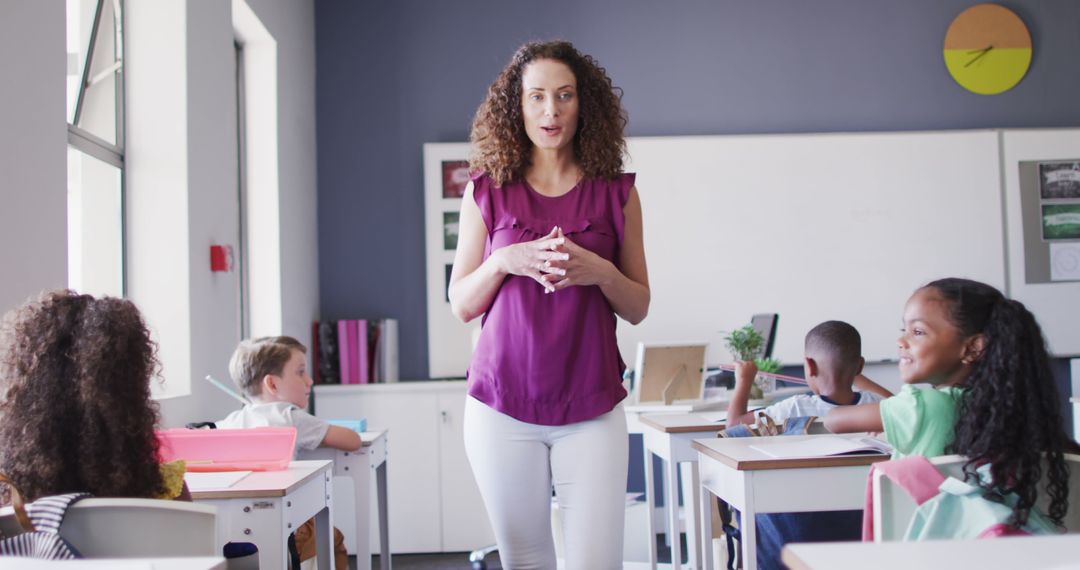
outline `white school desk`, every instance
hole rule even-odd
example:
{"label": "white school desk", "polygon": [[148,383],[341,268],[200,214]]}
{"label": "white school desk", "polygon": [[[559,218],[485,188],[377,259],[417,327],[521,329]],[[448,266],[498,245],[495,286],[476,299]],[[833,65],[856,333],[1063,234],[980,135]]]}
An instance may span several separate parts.
{"label": "white school desk", "polygon": [[[351,506],[354,524],[355,549],[349,553],[357,556],[357,570],[370,570],[372,552],[370,537],[371,507],[370,492],[372,481],[377,484],[378,519],[381,551],[381,570],[391,570],[391,561],[389,541],[387,490],[387,431],[361,432],[362,448],[352,453],[329,448],[320,448],[300,453],[304,459],[333,460],[333,477],[347,478],[351,482],[353,499]],[[350,510],[339,508],[334,510],[338,521],[349,515]],[[337,497],[345,497],[339,486]],[[337,502],[336,506],[341,507],[343,503]]]}
{"label": "white school desk", "polygon": [[[709,432],[717,432],[725,427],[720,420],[725,417],[731,391],[727,391],[724,398],[710,401],[709,411],[642,413],[636,410],[656,408],[631,405],[626,406],[629,433],[641,433],[643,438],[646,496],[648,507],[648,522],[650,566],[656,568],[655,530],[652,514],[655,508],[653,467],[650,455],[658,455],[665,464],[664,480],[665,512],[668,523],[667,542],[672,554],[672,568],[680,570],[679,541],[671,539],[679,535],[679,512],[671,506],[678,504],[677,472],[681,474],[683,496],[689,511],[685,519],[688,542],[688,561],[691,568],[700,568],[701,550],[711,544],[710,539],[699,543],[696,528],[699,515],[698,508],[699,487],[696,468],[697,452],[691,448],[691,441],[704,436]],[[749,409],[758,409],[788,397],[809,392],[805,385],[774,390],[766,394],[764,399],[748,401]]]}
{"label": "white school desk", "polygon": [[[645,452],[645,491],[649,514],[653,513],[656,505],[652,455],[659,457],[664,463],[665,501],[665,512],[667,516],[669,537],[679,536],[679,527],[677,469],[682,470],[684,499],[688,512],[685,518],[688,543],[688,566],[700,569],[701,543],[696,528],[699,517],[700,491],[697,471],[694,467],[698,459],[698,452],[691,447],[692,440],[714,434],[724,428],[725,412],[695,412],[682,414],[653,414],[640,416],[639,420],[643,427],[643,445]],[[654,570],[657,566],[656,533],[652,516],[648,516],[648,540],[650,565]],[[671,551],[672,569],[677,570],[681,568],[679,540],[668,540]]]}
{"label": "white school desk", "polygon": [[1011,537],[977,540],[956,540],[875,543],[849,542],[788,544],[782,550],[782,561],[794,570],[863,570],[869,568],[876,570],[957,570],[967,568],[992,568],[1062,570],[1080,568],[1080,535],[1065,535],[1028,537]]}
{"label": "white school desk", "polygon": [[[741,512],[740,528],[744,570],[757,570],[755,516],[760,513],[811,512],[861,509],[865,506],[867,476],[871,464],[890,459],[887,455],[838,456],[791,459],[772,458],[749,446],[779,439],[788,443],[821,435],[699,439],[691,444],[699,453],[698,469],[702,491],[700,536],[711,538],[712,524],[709,507],[714,494]],[[707,547],[703,555],[705,570],[713,570],[712,549]]]}
{"label": "white school desk", "polygon": [[259,566],[264,570],[286,569],[288,564],[287,537],[310,518],[315,517],[318,565],[319,570],[331,570],[333,561],[333,539],[331,522],[333,462],[321,460],[307,461],[292,461],[286,470],[253,472],[227,488],[192,491],[193,502],[217,506],[219,545],[229,542],[253,542],[259,548]]}
{"label": "white school desk", "polygon": [[1073,422],[1074,440],[1080,441],[1080,397],[1072,397],[1071,400],[1073,408]]}
{"label": "white school desk", "polygon": [[169,558],[107,558],[66,560],[60,561],[23,558],[0,558],[0,570],[44,570],[58,568],[76,570],[226,570],[226,560],[222,557],[173,557]]}

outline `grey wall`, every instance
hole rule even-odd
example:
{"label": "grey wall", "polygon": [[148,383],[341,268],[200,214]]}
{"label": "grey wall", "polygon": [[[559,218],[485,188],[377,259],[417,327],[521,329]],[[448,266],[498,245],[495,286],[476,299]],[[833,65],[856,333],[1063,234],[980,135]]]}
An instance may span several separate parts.
{"label": "grey wall", "polygon": [[1080,3],[1070,0],[1003,1],[1023,18],[1033,34],[1034,58],[1029,74],[1014,90],[991,98],[968,93],[948,78],[941,56],[942,41],[950,19],[977,0],[695,0],[664,2],[637,0],[550,0],[539,3],[492,0],[460,2],[318,0],[316,4],[319,267],[322,318],[394,316],[400,319],[402,378],[424,378],[427,374],[421,144],[467,140],[470,120],[486,89],[517,46],[530,39],[565,38],[596,57],[625,92],[624,103],[630,114],[630,136],[841,131],[871,131],[1080,126]]}

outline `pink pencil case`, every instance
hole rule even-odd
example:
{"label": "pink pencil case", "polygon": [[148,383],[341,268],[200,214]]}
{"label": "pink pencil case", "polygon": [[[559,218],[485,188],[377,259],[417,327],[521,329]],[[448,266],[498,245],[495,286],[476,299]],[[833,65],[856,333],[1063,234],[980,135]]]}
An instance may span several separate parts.
{"label": "pink pencil case", "polygon": [[187,472],[239,471],[270,471],[286,469],[293,457],[297,432],[295,427],[264,427],[241,429],[179,429],[157,430],[157,435],[161,444],[160,451],[162,462],[180,459],[185,460]]}

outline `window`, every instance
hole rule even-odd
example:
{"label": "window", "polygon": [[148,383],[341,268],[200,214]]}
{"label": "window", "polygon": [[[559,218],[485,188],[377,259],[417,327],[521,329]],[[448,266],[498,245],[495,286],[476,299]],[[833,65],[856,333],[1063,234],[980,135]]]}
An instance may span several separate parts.
{"label": "window", "polygon": [[123,0],[67,0],[67,58],[68,189],[68,286],[74,289],[97,295],[124,296],[124,151]]}

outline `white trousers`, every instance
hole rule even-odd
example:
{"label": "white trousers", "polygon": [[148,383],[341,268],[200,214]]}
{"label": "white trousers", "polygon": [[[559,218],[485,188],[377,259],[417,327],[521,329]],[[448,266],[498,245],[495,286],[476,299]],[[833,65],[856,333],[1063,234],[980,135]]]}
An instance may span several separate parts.
{"label": "white trousers", "polygon": [[555,570],[556,560],[551,525],[551,495],[553,486],[563,520],[565,565],[568,570],[604,570],[622,568],[625,497],[628,462],[628,441],[625,415],[621,406],[595,419],[563,426],[547,426],[525,423],[496,411],[469,396],[465,406],[464,429],[465,448],[496,537],[502,567],[513,570]]}

